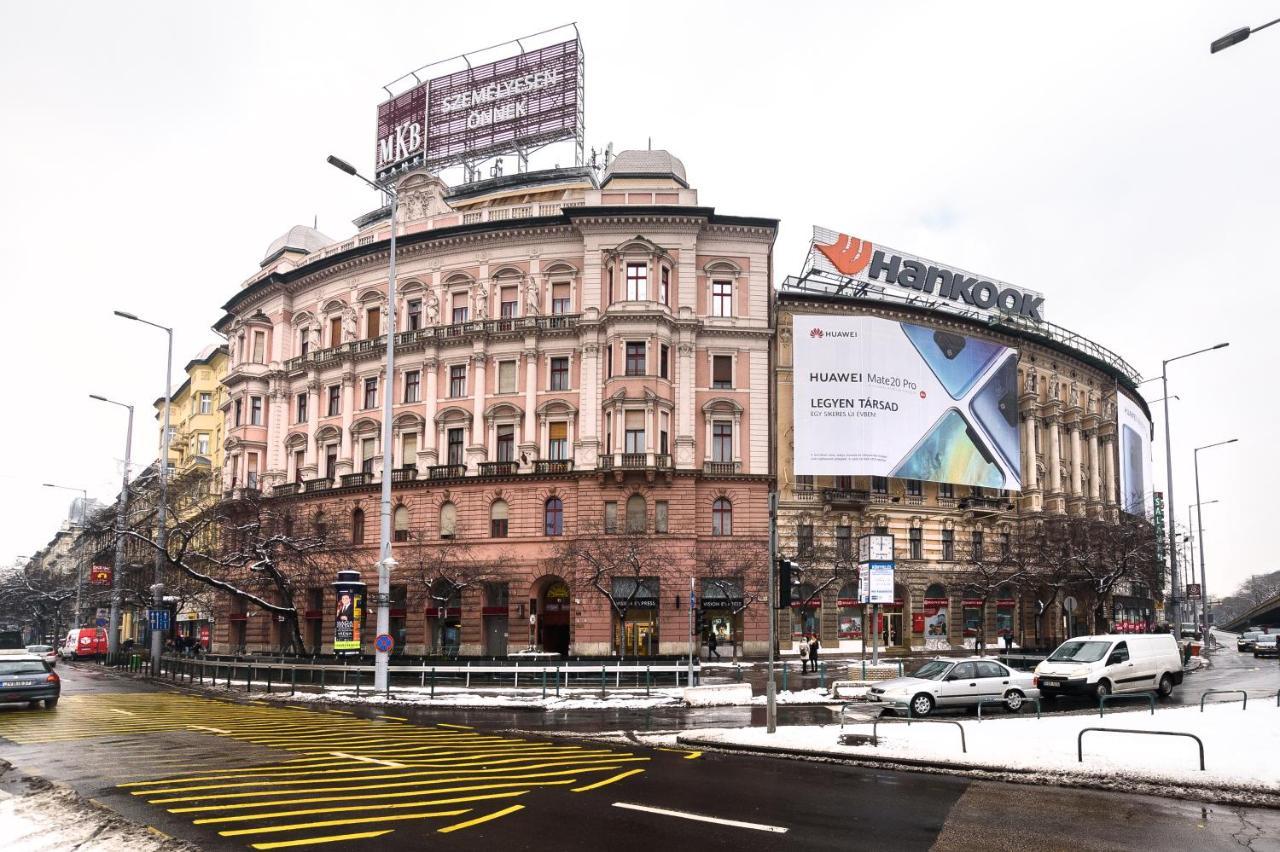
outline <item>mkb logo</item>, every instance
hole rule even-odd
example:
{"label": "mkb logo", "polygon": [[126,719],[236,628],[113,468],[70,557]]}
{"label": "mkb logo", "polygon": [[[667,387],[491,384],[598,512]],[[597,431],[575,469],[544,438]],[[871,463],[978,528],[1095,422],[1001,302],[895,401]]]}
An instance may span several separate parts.
{"label": "mkb logo", "polygon": [[870,263],[874,247],[870,242],[840,233],[835,244],[829,245],[820,244],[816,246],[841,274],[852,277],[863,271]]}

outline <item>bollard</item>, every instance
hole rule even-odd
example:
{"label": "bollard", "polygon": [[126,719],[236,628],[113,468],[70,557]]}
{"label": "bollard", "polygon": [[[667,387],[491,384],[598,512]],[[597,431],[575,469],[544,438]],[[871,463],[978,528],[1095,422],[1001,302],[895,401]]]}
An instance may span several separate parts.
{"label": "bollard", "polygon": [[251,692],[251,685],[253,666],[249,665],[246,670],[246,691],[247,693]]}
{"label": "bollard", "polygon": [[385,696],[388,701],[391,699],[391,679],[390,672],[388,672],[386,687]]}
{"label": "bollard", "polygon": [[862,673],[861,678],[864,682],[867,678],[866,667],[866,662],[864,658],[861,663],[861,669]]}
{"label": "bollard", "polygon": [[740,684],[743,680],[742,666],[739,664],[735,664],[736,674],[736,679]]}
{"label": "bollard", "polygon": [[430,698],[434,699],[435,687],[436,671],[433,666],[431,669]]}
{"label": "bollard", "polygon": [[820,688],[825,689],[827,662],[821,662],[819,671],[820,677]]}
{"label": "bollard", "polygon": [[267,669],[266,690],[268,693],[272,693],[272,682],[273,666],[268,665]]}
{"label": "bollard", "polygon": [[[358,667],[355,673],[356,681],[355,680],[356,690],[355,694],[357,698],[361,696],[361,685],[362,679],[360,671]],[[345,671],[344,673],[344,683],[345,681]]]}
{"label": "bollard", "polygon": [[788,691],[788,665],[784,662],[782,665],[782,691]]}
{"label": "bollard", "polygon": [[646,697],[650,697],[651,683],[651,671],[650,666],[646,666],[645,673],[646,671],[646,677],[645,681],[646,689]]}
{"label": "bollard", "polygon": [[601,672],[601,699],[603,700],[606,696],[606,684],[607,670],[606,666],[602,665]]}
{"label": "bollard", "polygon": [[[555,694],[558,698],[560,694],[560,687],[559,666],[557,666],[556,671],[556,675],[555,679],[556,683],[555,690]],[[1280,705],[1280,702],[1277,703]],[[566,678],[567,680],[567,673]]]}
{"label": "bollard", "polygon": [[296,674],[297,670],[296,665],[291,668],[290,695],[294,695],[296,690]]}
{"label": "bollard", "polygon": [[320,671],[321,678],[320,679],[320,689],[323,694],[324,690],[325,692],[327,668],[322,667]]}
{"label": "bollard", "polygon": [[546,694],[546,671],[545,666],[542,671],[541,697],[545,700]]}
{"label": "bollard", "polygon": [[227,674],[227,689],[231,691],[232,685],[232,680],[234,665],[229,663]]}

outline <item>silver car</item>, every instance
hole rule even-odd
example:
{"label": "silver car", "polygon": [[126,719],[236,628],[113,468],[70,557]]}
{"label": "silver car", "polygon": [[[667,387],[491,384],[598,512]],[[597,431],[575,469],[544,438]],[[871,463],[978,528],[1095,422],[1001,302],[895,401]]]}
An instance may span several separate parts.
{"label": "silver car", "polygon": [[1011,669],[991,658],[971,657],[962,659],[936,658],[925,663],[912,674],[883,682],[871,688],[867,694],[867,701],[880,704],[890,709],[910,709],[910,715],[917,717],[929,716],[935,709],[976,707],[981,702],[1001,702],[1008,712],[1019,713],[1027,699],[1039,699],[1039,691],[1034,685],[1033,674]]}

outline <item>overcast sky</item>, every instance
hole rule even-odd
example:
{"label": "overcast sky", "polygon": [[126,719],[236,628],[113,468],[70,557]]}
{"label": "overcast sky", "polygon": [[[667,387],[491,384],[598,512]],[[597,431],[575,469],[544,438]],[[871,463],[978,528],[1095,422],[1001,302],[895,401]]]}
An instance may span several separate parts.
{"label": "overcast sky", "polygon": [[[0,565],[47,543],[75,494],[40,487],[45,481],[85,488],[105,501],[119,488],[125,412],[87,399],[96,392],[139,406],[135,458],[157,453],[152,402],[163,390],[164,334],[111,316],[117,307],[175,327],[177,366],[217,339],[209,327],[273,239],[293,224],[313,222],[335,239],[354,232],[349,220],[374,206],[373,194],[323,163],[329,152],[370,167],[381,84],[430,61],[576,20],[585,43],[587,145],[667,148],[683,159],[702,202],[728,213],[781,218],[776,276],[798,271],[813,222],[1045,293],[1046,317],[1115,350],[1146,376],[1159,375],[1161,359],[1226,340],[1232,347],[1170,366],[1177,516],[1183,523],[1194,501],[1191,448],[1235,436],[1240,443],[1201,454],[1205,517],[1210,589],[1218,595],[1250,574],[1280,568],[1269,539],[1275,447],[1280,153],[1280,26],[1212,57],[1207,44],[1228,30],[1280,16],[1280,2],[1019,3],[589,3],[333,3],[295,2],[7,4],[0,34],[0,269],[11,317],[0,441],[7,522],[0,526]],[[1163,421],[1157,416],[1156,481],[1164,485]]]}

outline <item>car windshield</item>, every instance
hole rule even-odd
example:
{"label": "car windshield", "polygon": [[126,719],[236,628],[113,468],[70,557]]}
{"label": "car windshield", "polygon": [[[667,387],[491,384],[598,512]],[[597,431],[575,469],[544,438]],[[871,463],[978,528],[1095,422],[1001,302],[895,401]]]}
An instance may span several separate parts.
{"label": "car windshield", "polygon": [[1070,641],[1063,644],[1051,654],[1048,660],[1054,662],[1095,662],[1101,659],[1106,653],[1110,646],[1110,642],[1100,641]]}
{"label": "car windshield", "polygon": [[46,653],[52,650],[51,646],[43,645],[32,645],[27,648],[28,651],[34,653]]}
{"label": "car windshield", "polygon": [[940,660],[934,660],[926,663],[910,675],[915,678],[940,681],[950,669],[953,665],[949,662]]}
{"label": "car windshield", "polygon": [[8,675],[35,674],[44,673],[46,669],[43,662],[33,660],[31,661],[22,661],[0,662],[0,677]]}

